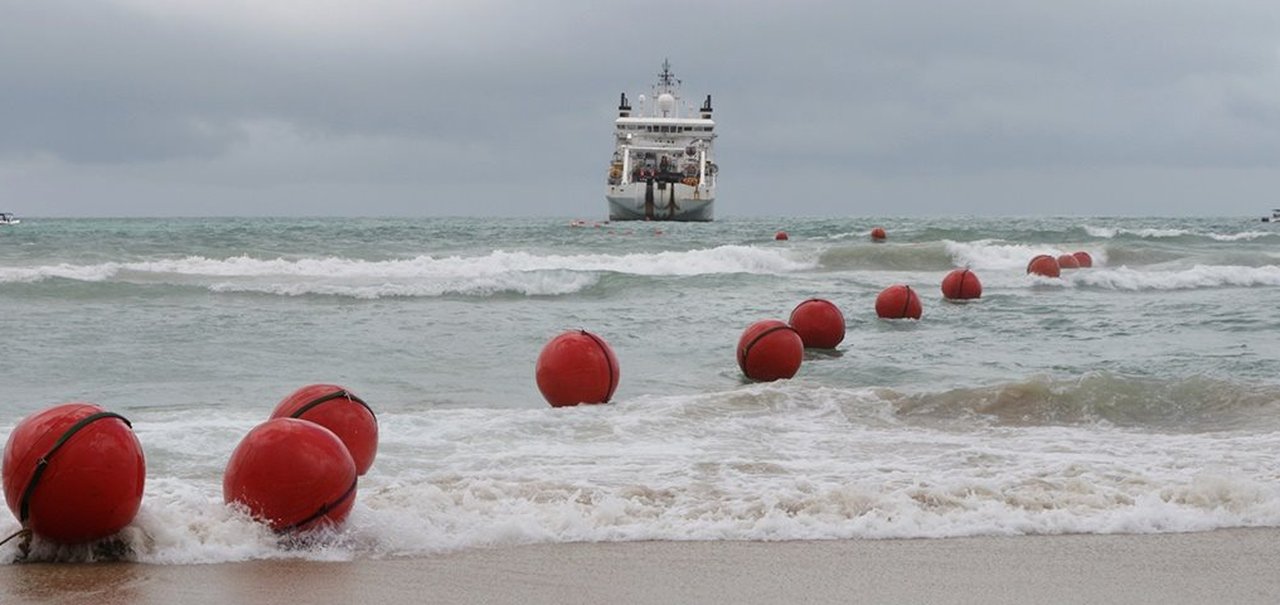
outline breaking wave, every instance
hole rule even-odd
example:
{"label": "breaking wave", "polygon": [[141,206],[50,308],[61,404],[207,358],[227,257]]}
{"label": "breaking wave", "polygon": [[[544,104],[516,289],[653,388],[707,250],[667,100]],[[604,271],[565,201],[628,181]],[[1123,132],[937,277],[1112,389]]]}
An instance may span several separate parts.
{"label": "breaking wave", "polygon": [[344,258],[261,259],[244,256],[216,259],[194,256],[138,262],[112,262],[89,265],[62,264],[31,267],[0,267],[0,283],[31,283],[54,279],[80,281],[201,286],[215,292],[252,292],[291,296],[316,294],[370,298],[392,296],[491,295],[502,292],[534,296],[572,294],[594,286],[605,273],[653,277],[722,274],[783,274],[812,268],[816,263],[790,251],[728,245],[709,249],[625,254],[541,255],[522,251],[512,252],[497,250],[485,256],[416,257],[407,259],[375,261]]}

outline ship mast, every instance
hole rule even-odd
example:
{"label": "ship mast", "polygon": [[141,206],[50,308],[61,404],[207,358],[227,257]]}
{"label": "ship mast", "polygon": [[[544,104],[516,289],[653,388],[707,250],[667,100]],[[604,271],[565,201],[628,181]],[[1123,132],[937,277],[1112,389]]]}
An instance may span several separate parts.
{"label": "ship mast", "polygon": [[662,66],[662,71],[659,75],[659,79],[660,93],[673,93],[673,91],[681,82],[673,76],[675,75],[670,71],[670,66],[669,59],[664,58]]}

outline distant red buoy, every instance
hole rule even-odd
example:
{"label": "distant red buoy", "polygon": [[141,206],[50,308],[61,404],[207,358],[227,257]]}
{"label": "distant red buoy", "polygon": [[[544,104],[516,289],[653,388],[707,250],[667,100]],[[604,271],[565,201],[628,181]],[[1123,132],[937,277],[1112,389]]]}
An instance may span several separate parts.
{"label": "distant red buoy", "polygon": [[763,320],[751,324],[741,335],[737,348],[737,361],[744,374],[749,378],[759,381],[771,381],[791,378],[796,374],[802,362],[804,345],[799,335],[795,329],[779,320]]}
{"label": "distant red buoy", "polygon": [[960,268],[952,271],[945,276],[941,284],[941,288],[944,298],[952,300],[959,300],[976,299],[981,297],[982,289],[981,283],[976,274],[967,268]]}
{"label": "distant red buoy", "polygon": [[332,431],[347,447],[355,463],[358,475],[364,475],[371,466],[376,455],[378,443],[378,423],[372,409],[360,398],[341,386],[330,384],[313,384],[300,388],[281,400],[272,413],[270,418],[292,417],[314,422]]}
{"label": "distant red buoy", "polygon": [[832,349],[839,345],[845,335],[845,319],[839,308],[829,301],[822,299],[809,299],[799,304],[793,309],[788,322],[801,338],[804,348]]}
{"label": "distant red buoy", "polygon": [[272,418],[252,429],[235,448],[227,465],[223,480],[224,502],[242,505],[256,518],[266,522],[275,532],[303,531],[322,526],[342,523],[350,512],[356,496],[357,477],[355,464],[346,446],[333,432],[315,423],[295,418]]}
{"label": "distant red buoy", "polygon": [[1075,256],[1071,254],[1063,254],[1058,256],[1057,261],[1059,265],[1060,269],[1076,269],[1080,268],[1079,262]]}
{"label": "distant red buoy", "polygon": [[876,313],[880,318],[891,319],[901,319],[905,318],[918,319],[922,316],[922,304],[917,294],[909,286],[898,284],[886,288],[877,296],[875,304]]}
{"label": "distant red buoy", "polygon": [[620,370],[617,359],[609,345],[601,338],[583,329],[564,333],[552,339],[542,350],[537,360],[535,374],[537,386],[548,403],[554,407],[571,406],[583,403],[595,404],[608,402],[619,384]]}
{"label": "distant red buoy", "polygon": [[789,239],[788,234],[784,231],[778,231],[775,235],[775,240],[780,241],[784,241]]}
{"label": "distant red buoy", "polygon": [[1091,255],[1087,252],[1083,251],[1078,251],[1072,254],[1075,257],[1080,268],[1091,268],[1093,264]]}
{"label": "distant red buoy", "polygon": [[126,419],[91,403],[68,403],[51,407],[22,419],[9,436],[3,454],[3,483],[7,505],[21,523],[36,535],[57,543],[74,544],[101,539],[116,533],[132,522],[140,506],[145,482],[145,461],[141,446]]}
{"label": "distant red buoy", "polygon": [[1049,255],[1042,254],[1032,258],[1028,265],[1027,270],[1027,274],[1035,274],[1047,277],[1055,278],[1060,277],[1060,268],[1057,259]]}
{"label": "distant red buoy", "polygon": [[873,228],[870,232],[870,236],[873,241],[882,241],[886,240],[887,236],[885,229],[877,226]]}

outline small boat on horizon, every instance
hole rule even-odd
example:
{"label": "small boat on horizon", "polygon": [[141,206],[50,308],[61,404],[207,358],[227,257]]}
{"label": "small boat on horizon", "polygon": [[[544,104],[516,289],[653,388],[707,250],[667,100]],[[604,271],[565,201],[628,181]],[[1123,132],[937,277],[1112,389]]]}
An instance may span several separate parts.
{"label": "small boat on horizon", "polygon": [[679,91],[680,82],[671,71],[670,61],[664,60],[658,82],[650,99],[640,94],[635,114],[626,93],[621,94],[615,126],[615,147],[607,178],[607,196],[610,220],[712,221],[718,168],[714,162],[713,147],[715,135],[710,94],[697,112],[683,103]]}
{"label": "small boat on horizon", "polygon": [[18,224],[22,221],[16,217],[13,213],[0,212],[0,225],[14,225]]}
{"label": "small boat on horizon", "polygon": [[1261,218],[1261,222],[1280,222],[1280,208],[1272,209],[1272,214],[1269,218],[1265,216]]}

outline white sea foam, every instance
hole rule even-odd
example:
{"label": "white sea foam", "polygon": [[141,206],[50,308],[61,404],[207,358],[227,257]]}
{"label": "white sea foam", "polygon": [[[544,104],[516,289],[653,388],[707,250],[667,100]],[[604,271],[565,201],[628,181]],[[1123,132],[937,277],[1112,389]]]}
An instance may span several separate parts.
{"label": "white sea foam", "polygon": [[285,295],[323,294],[371,298],[386,296],[438,296],[444,294],[487,295],[503,291],[532,295],[556,295],[577,292],[596,284],[601,273],[615,273],[648,276],[682,276],[743,273],[780,274],[816,267],[816,260],[804,258],[792,251],[728,245],[709,249],[621,254],[540,255],[522,251],[510,252],[498,250],[483,256],[420,257],[378,261],[341,258],[261,259],[244,256],[216,259],[195,256],[139,262],[80,265],[65,264],[0,269],[0,282],[33,282],[54,278],[96,282],[108,280],[205,286],[216,292],[258,292]]}
{"label": "white sea foam", "polygon": [[1089,226],[1084,226],[1084,230],[1092,237],[1112,239],[1124,235],[1128,235],[1150,239],[1173,238],[1187,236],[1194,236],[1205,237],[1219,241],[1245,241],[1274,236],[1276,232],[1260,231],[1246,231],[1235,233],[1222,233],[1202,232],[1184,229],[1134,228],[1120,228]]}
{"label": "white sea foam", "polygon": [[[695,396],[647,396],[606,406],[568,409],[450,409],[380,415],[382,442],[374,469],[360,481],[357,503],[344,529],[300,550],[281,547],[269,532],[220,500],[221,466],[238,439],[255,421],[246,416],[234,418],[239,430],[228,431],[227,419],[206,420],[199,416],[135,414],[134,426],[143,426],[148,455],[164,461],[151,471],[141,514],[125,535],[141,562],[194,563],[298,556],[325,560],[424,554],[469,547],[554,542],[656,540],[765,540],[940,537],[982,535],[1181,532],[1227,527],[1280,525],[1280,488],[1274,484],[1274,469],[1280,466],[1280,434],[1160,434],[1095,425],[1010,427],[972,423],[964,430],[940,430],[908,424],[874,391],[769,384]],[[200,433],[195,448],[188,437]]]}
{"label": "white sea foam", "polygon": [[990,240],[980,240],[969,242],[959,242],[944,240],[947,252],[957,266],[968,267],[977,270],[1024,270],[1031,259],[1039,254],[1047,254],[1055,257],[1083,250],[1091,255],[1095,266],[1106,265],[1107,259],[1105,248],[1085,246],[1069,248],[1044,245],[1004,244]]}
{"label": "white sea foam", "polygon": [[1166,271],[1140,271],[1125,267],[1068,272],[1065,276],[1067,283],[1079,286],[1087,286],[1120,290],[1176,290],[1202,288],[1272,286],[1280,286],[1280,266],[1273,265],[1258,267],[1197,265],[1187,269]]}

